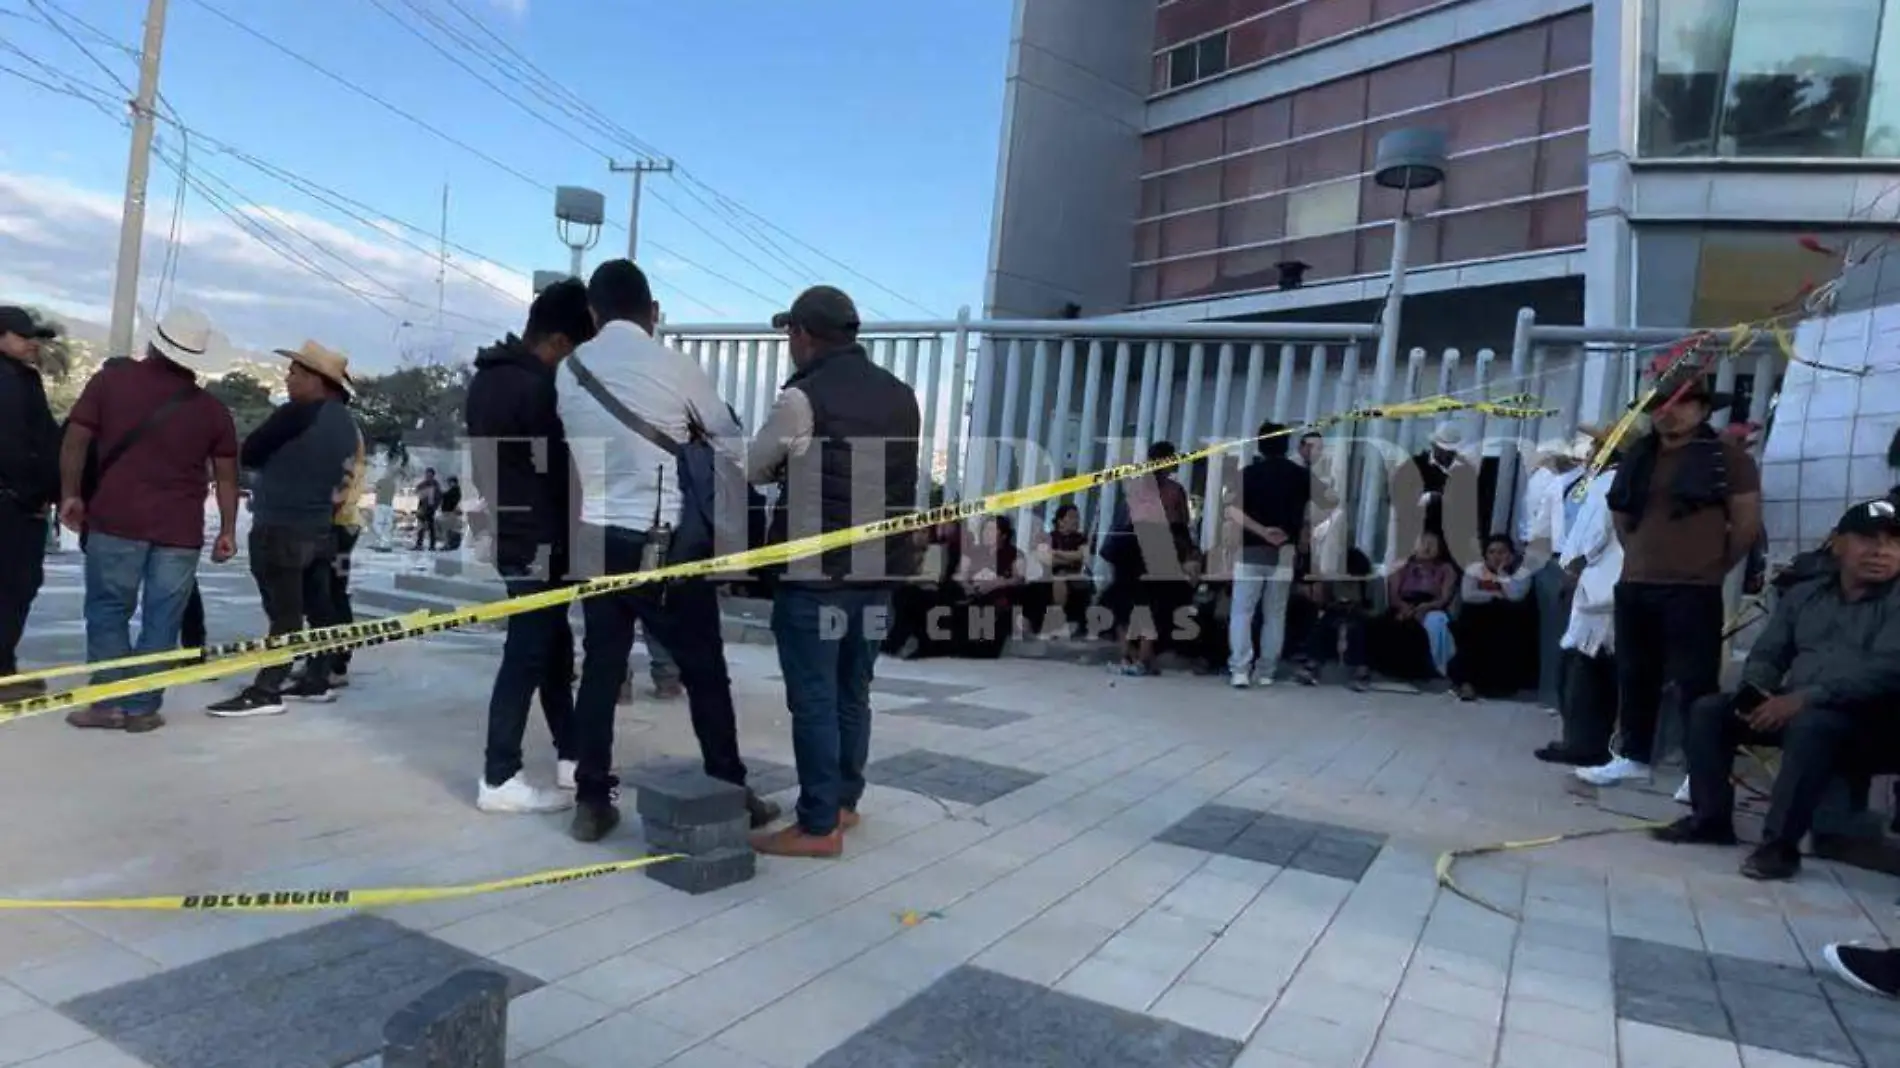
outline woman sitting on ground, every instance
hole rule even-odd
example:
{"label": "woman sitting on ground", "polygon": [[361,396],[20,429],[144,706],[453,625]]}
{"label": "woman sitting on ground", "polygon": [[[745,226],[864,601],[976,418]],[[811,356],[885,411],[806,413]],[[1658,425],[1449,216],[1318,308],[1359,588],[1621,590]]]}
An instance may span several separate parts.
{"label": "woman sitting on ground", "polygon": [[1445,678],[1456,650],[1449,613],[1461,575],[1445,556],[1440,537],[1431,531],[1420,533],[1411,556],[1387,576],[1387,608],[1384,614],[1368,622],[1367,639],[1369,665],[1379,674],[1410,681]]}
{"label": "woman sitting on ground", "polygon": [[882,642],[882,652],[909,660],[947,653],[951,648],[952,618],[961,596],[955,581],[962,554],[962,527],[957,523],[946,523],[912,533],[920,549],[920,567],[914,579],[898,585],[893,592],[891,628]]}
{"label": "woman sitting on ground", "polygon": [[1085,623],[1086,611],[1093,597],[1093,586],[1089,574],[1092,555],[1089,536],[1081,527],[1079,508],[1070,502],[1057,507],[1046,539],[1039,539],[1034,552],[1044,578],[1024,591],[1024,606],[1028,625],[1038,633],[1049,633],[1082,628]]}
{"label": "woman sitting on ground", "polygon": [[1531,589],[1532,575],[1523,569],[1514,542],[1503,534],[1493,534],[1486,540],[1483,558],[1466,568],[1462,581],[1461,606],[1451,629],[1458,652],[1448,666],[1460,700],[1507,697],[1536,682],[1536,619],[1533,608],[1525,599]]}
{"label": "woman sitting on ground", "polygon": [[1026,560],[1016,547],[1014,525],[1007,516],[995,515],[983,519],[977,542],[964,553],[957,572],[957,583],[964,595],[953,620],[957,647],[953,655],[991,660],[1000,656],[1005,643],[1014,631],[1016,612],[1026,578]]}

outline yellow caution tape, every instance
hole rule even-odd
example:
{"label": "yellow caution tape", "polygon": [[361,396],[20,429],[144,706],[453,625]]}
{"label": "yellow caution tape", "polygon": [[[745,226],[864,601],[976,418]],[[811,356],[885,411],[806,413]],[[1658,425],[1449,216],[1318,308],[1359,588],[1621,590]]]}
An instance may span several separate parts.
{"label": "yellow caution tape", "polygon": [[[1113,482],[1180,467],[1259,440],[1246,438],[1223,442],[1166,459],[1124,464],[927,510],[710,559],[639,572],[607,576],[507,600],[311,630],[202,650],[180,650],[177,659],[204,658],[200,663],[0,704],[0,723],[176,686],[220,679],[295,660],[307,654],[340,652],[465,627],[658,582],[718,576],[777,566],[849,546],[992,513],[1002,513]],[[1287,428],[1270,436],[1285,436],[1352,422],[1436,416],[1459,411],[1479,411],[1507,419],[1529,419],[1551,414],[1526,395],[1489,402],[1469,402],[1441,396],[1352,411],[1328,417],[1306,427]],[[0,684],[142,665],[114,661],[55,668],[0,680]]]}
{"label": "yellow caution tape", "polygon": [[522,889],[563,885],[635,870],[679,859],[684,855],[670,854],[547,871],[492,881],[451,886],[366,889],[338,888],[271,889],[262,887],[239,891],[214,891],[165,896],[61,900],[0,898],[0,910],[74,910],[115,911],[138,910],[207,912],[293,912],[374,908],[438,901]]}
{"label": "yellow caution tape", "polygon": [[1631,826],[1605,828],[1560,834],[1529,840],[1511,841],[1447,851],[1438,857],[1434,868],[1437,884],[1446,890],[1476,905],[1513,920],[1522,920],[1521,915],[1489,901],[1462,887],[1454,878],[1455,863],[1460,859],[1503,852],[1540,848],[1571,840],[1647,830],[1667,825],[1660,821],[1647,821]]}

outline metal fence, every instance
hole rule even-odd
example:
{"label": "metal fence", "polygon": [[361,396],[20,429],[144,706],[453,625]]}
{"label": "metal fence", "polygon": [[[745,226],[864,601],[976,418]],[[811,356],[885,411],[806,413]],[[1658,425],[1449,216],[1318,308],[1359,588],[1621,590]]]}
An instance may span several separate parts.
{"label": "metal fence", "polygon": [[[1525,422],[1474,415],[1455,416],[1473,458],[1497,464],[1490,529],[1511,530],[1526,475],[1529,443],[1568,437],[1580,422],[1611,422],[1632,399],[1645,348],[1677,342],[1688,332],[1677,328],[1607,330],[1538,324],[1529,308],[1519,313],[1512,349],[1501,357],[1490,349],[1392,352],[1383,367],[1376,324],[1247,323],[1165,323],[1111,320],[977,320],[964,311],[956,320],[867,323],[860,336],[873,360],[917,389],[923,414],[920,462],[949,497],[963,499],[1141,459],[1150,443],[1168,439],[1183,449],[1254,436],[1264,420],[1297,427],[1352,408],[1435,395],[1486,401],[1528,393],[1554,414]],[[1326,434],[1324,471],[1341,496],[1353,543],[1377,558],[1389,548],[1387,489],[1392,465],[1424,448],[1433,427],[1419,419],[1333,427]],[[785,337],[765,324],[664,324],[661,335],[706,367],[748,428],[757,428],[792,367]],[[1214,542],[1223,487],[1253,450],[1236,448],[1231,462],[1197,464],[1180,473],[1198,507],[1201,543]],[[1764,419],[1778,365],[1772,352],[1754,353],[1749,419]],[[1110,483],[1076,496],[1087,527],[1100,531],[1114,511],[1118,488]],[[1721,363],[1718,388],[1735,389],[1737,361]],[[1017,526],[1025,531],[1038,510],[1024,509]],[[1590,375],[1589,364],[1612,360],[1606,374]],[[926,504],[930,488],[919,486],[918,505]]]}

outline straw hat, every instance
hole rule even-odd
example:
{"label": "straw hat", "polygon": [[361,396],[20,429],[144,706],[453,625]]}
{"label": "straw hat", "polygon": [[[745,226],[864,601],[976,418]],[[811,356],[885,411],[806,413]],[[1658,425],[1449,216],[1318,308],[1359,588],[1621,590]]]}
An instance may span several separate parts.
{"label": "straw hat", "polygon": [[1609,430],[1592,424],[1579,424],[1565,454],[1571,459],[1580,462],[1587,462],[1595,457],[1604,442],[1609,436]]}
{"label": "straw hat", "polygon": [[1464,439],[1462,428],[1457,422],[1448,420],[1437,424],[1431,436],[1430,442],[1433,446],[1450,451],[1456,451],[1463,445]]}
{"label": "straw hat", "polygon": [[348,357],[311,340],[306,340],[297,350],[279,349],[276,353],[344,390],[346,394],[353,392],[353,382],[348,373]]}

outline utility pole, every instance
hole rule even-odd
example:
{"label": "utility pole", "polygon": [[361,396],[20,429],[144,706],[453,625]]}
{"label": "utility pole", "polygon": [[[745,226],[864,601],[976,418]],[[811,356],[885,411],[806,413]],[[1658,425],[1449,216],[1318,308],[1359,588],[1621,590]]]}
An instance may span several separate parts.
{"label": "utility pole", "polygon": [[628,258],[637,262],[638,240],[644,178],[648,174],[668,174],[674,172],[675,164],[671,159],[661,161],[643,159],[627,165],[610,162],[610,171],[614,173],[632,173],[632,196],[628,229]]}
{"label": "utility pole", "polygon": [[436,328],[438,336],[445,336],[443,323],[446,294],[446,265],[448,257],[447,236],[448,231],[449,185],[445,182],[442,193],[441,223],[437,283],[438,283],[438,302],[436,312]]}
{"label": "utility pole", "polygon": [[133,123],[108,342],[108,356],[131,356],[138,295],[138,286],[151,148],[153,139],[162,43],[166,13],[166,0],[148,0],[140,62],[140,73],[136,99],[132,100]]}

